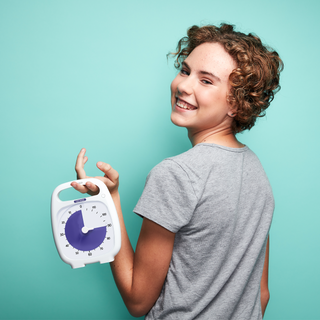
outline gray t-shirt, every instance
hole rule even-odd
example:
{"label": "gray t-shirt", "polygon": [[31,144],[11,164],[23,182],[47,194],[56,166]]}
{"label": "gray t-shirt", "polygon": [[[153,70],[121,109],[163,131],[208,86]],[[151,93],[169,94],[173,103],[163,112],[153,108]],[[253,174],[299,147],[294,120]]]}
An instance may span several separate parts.
{"label": "gray t-shirt", "polygon": [[247,147],[237,149],[202,142],[181,155],[166,159],[152,169],[147,178],[145,188],[134,212],[153,221],[176,234],[172,257],[166,279],[160,295],[154,306],[147,315],[145,319],[170,319],[251,320],[262,319],[260,297],[260,284],[264,261],[267,238],[274,209],[274,202],[271,188],[267,177],[257,156]]}

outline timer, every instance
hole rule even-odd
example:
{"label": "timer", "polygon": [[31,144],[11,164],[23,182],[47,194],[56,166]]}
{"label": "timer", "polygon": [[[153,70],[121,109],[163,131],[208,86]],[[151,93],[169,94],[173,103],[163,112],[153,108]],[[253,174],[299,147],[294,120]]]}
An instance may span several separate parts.
{"label": "timer", "polygon": [[84,185],[88,180],[99,187],[99,194],[85,198],[67,201],[61,201],[58,194],[63,190],[71,188],[71,181],[60,185],[53,191],[51,202],[51,220],[54,239],[58,252],[62,260],[67,263],[73,268],[83,267],[87,264],[98,262],[103,263],[107,263],[113,261],[115,256],[119,251],[121,246],[121,235],[120,226],[116,209],[108,189],[102,181],[94,178],[79,179],[75,182]]}

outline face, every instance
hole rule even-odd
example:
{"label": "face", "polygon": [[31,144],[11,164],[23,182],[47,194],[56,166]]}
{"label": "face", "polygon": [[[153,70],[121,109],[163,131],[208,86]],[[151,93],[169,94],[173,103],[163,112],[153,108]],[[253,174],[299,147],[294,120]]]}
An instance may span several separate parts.
{"label": "face", "polygon": [[201,132],[230,128],[233,120],[232,112],[232,107],[227,101],[227,96],[230,90],[229,77],[230,73],[236,68],[236,63],[220,44],[216,43],[204,43],[195,48],[185,60],[179,73],[173,81],[171,85],[171,99],[172,109],[171,118],[172,122],[178,126],[186,127],[191,135],[195,135]]}

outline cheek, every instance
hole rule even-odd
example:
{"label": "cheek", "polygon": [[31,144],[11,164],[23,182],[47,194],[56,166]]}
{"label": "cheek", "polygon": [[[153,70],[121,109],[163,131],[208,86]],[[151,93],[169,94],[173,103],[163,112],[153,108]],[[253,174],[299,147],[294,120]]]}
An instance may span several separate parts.
{"label": "cheek", "polygon": [[203,91],[199,96],[199,100],[202,100],[198,102],[201,103],[201,104],[209,108],[217,109],[224,108],[222,109],[228,108],[227,95],[226,91],[224,90],[218,90],[213,92]]}
{"label": "cheek", "polygon": [[174,93],[176,93],[179,80],[178,79],[178,75],[172,82],[170,87],[171,89],[171,94],[174,95],[176,94]]}
{"label": "cheek", "polygon": [[174,104],[176,100],[176,98],[177,86],[178,82],[176,77],[172,82],[170,86],[171,92],[171,102],[172,108]]}

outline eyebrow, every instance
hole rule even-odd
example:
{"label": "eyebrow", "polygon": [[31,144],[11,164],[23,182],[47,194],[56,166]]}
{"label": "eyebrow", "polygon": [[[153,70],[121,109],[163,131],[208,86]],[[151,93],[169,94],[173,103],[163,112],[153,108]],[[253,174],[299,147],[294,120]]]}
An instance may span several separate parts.
{"label": "eyebrow", "polygon": [[[211,76],[218,81],[221,82],[221,79],[219,77],[212,73],[207,71],[200,70],[199,73],[204,75],[208,75]],[[182,63],[183,67],[184,66],[190,70],[190,68],[188,64],[184,61]]]}

